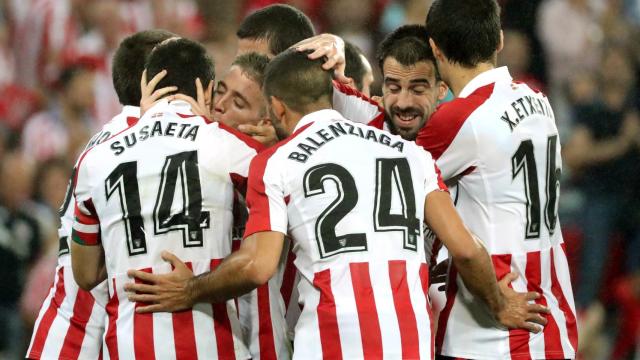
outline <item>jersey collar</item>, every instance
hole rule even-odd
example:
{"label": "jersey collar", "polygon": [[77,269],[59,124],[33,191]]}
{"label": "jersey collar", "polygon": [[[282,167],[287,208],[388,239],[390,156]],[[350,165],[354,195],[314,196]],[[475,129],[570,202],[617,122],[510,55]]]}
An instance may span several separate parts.
{"label": "jersey collar", "polygon": [[501,81],[511,82],[512,78],[506,66],[495,68],[484,72],[478,75],[474,78],[463,88],[458,97],[462,98],[466,98],[478,89],[484,86]]}
{"label": "jersey collar", "polygon": [[335,110],[331,109],[325,109],[317,111],[308,114],[301,118],[297,124],[293,132],[297,131],[304,126],[312,123],[316,121],[325,120],[339,120],[343,119],[341,114]]}
{"label": "jersey collar", "polygon": [[136,106],[126,105],[122,107],[122,114],[127,117],[132,117],[139,118],[140,116],[140,108]]}

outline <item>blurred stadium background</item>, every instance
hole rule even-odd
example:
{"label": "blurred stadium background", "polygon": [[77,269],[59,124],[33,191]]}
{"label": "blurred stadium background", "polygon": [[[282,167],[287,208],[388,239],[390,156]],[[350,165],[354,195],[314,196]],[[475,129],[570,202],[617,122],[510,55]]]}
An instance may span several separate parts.
{"label": "blurred stadium background", "polygon": [[[247,13],[277,1],[266,0],[0,0],[0,360],[8,347],[26,346],[39,308],[53,277],[58,246],[57,209],[62,202],[70,169],[79,151],[93,133],[120,110],[111,84],[110,59],[121,38],[135,31],[161,27],[204,43],[215,59],[217,77],[223,75],[236,53],[235,27]],[[639,89],[640,40],[640,0],[501,0],[505,45],[498,62],[509,66],[512,76],[549,94],[561,132],[564,160],[561,217],[571,265],[581,332],[581,359],[640,359],[640,146]],[[312,18],[317,32],[335,33],[361,47],[373,65],[377,43],[390,31],[403,24],[424,22],[430,0],[286,0]],[[373,95],[380,93],[379,72],[377,68]]]}

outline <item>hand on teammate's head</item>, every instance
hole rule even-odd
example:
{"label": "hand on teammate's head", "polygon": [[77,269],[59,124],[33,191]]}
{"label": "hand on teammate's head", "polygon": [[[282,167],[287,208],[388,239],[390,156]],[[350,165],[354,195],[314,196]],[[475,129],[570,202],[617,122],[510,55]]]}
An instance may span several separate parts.
{"label": "hand on teammate's head", "polygon": [[291,47],[299,51],[312,51],[309,55],[309,59],[317,59],[322,57],[326,57],[326,61],[322,64],[325,70],[334,69],[334,76],[336,80],[347,85],[353,86],[354,80],[345,76],[345,69],[346,65],[345,56],[345,44],[343,39],[333,34],[324,33],[301,41]]}

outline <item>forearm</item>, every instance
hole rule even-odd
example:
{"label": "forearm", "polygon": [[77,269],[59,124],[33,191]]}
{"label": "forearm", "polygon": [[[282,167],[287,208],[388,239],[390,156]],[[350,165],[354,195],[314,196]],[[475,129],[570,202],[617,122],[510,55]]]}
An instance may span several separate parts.
{"label": "forearm", "polygon": [[494,315],[504,306],[504,299],[499,289],[494,269],[490,257],[484,248],[480,244],[475,243],[476,248],[471,257],[463,258],[459,258],[453,257],[453,262],[465,285],[472,294],[485,302],[491,310]]}
{"label": "forearm", "polygon": [[622,140],[616,137],[615,139],[600,141],[594,143],[587,149],[583,149],[575,156],[577,161],[578,166],[584,166],[595,165],[616,159],[625,153],[629,146]]}
{"label": "forearm", "polygon": [[261,285],[262,281],[256,277],[255,262],[251,257],[241,252],[234,252],[224,260],[217,269],[192,278],[186,285],[186,291],[193,303],[212,303],[223,302],[246,293]]}

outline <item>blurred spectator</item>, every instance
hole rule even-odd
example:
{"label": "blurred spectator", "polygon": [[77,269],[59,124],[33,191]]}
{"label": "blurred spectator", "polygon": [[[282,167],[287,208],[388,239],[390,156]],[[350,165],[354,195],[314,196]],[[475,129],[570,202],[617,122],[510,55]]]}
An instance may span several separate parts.
{"label": "blurred spectator", "polygon": [[571,125],[568,121],[570,109],[566,99],[565,89],[570,76],[576,71],[595,71],[600,59],[600,44],[603,37],[596,11],[593,8],[588,0],[545,0],[540,6],[538,13],[537,33],[547,56],[547,61],[549,93],[556,117],[558,127],[562,138],[567,132]]}
{"label": "blurred spectator", "polygon": [[55,157],[64,157],[71,163],[75,160],[90,137],[95,131],[95,124],[89,113],[92,108],[94,100],[93,94],[93,71],[86,67],[77,65],[65,69],[59,79],[59,93],[52,98],[47,110],[34,115],[26,122],[22,136],[22,149],[27,156],[40,162]]}
{"label": "blurred spectator", "polygon": [[[598,87],[601,91],[601,96],[593,103],[577,106],[575,110],[576,127],[565,148],[565,163],[573,172],[577,185],[584,195],[586,204],[581,220],[584,237],[582,248],[582,257],[579,274],[581,278],[576,294],[576,302],[579,308],[586,308],[596,302],[612,233],[621,227],[620,221],[637,209],[638,201],[632,197],[635,187],[640,159],[638,151],[640,147],[640,118],[634,102],[633,91],[634,78],[625,76],[632,73],[628,56],[618,49],[610,49],[606,54],[601,66],[602,72]],[[640,254],[628,254],[631,258],[640,256]]]}
{"label": "blurred spectator", "polygon": [[401,26],[407,24],[416,24],[423,25],[429,8],[431,7],[432,0],[391,0],[385,7],[380,20],[380,29],[383,34],[387,34]]}
{"label": "blurred spectator", "polygon": [[52,159],[42,164],[37,170],[35,185],[35,198],[37,202],[32,208],[32,214],[36,214],[41,231],[42,249],[38,258],[28,275],[24,291],[21,298],[21,311],[22,317],[28,329],[32,328],[37,317],[40,306],[48,294],[49,289],[43,284],[49,284],[54,276],[59,247],[58,228],[60,227],[58,209],[64,200],[66,186],[69,179],[69,164],[61,159]]}
{"label": "blurred spectator", "polygon": [[367,57],[372,56],[375,50],[375,45],[371,36],[371,29],[376,27],[377,23],[374,18],[374,0],[326,0],[323,9],[323,18],[327,24],[326,32],[336,34],[344,38],[345,41],[349,41],[360,48]]}
{"label": "blurred spectator", "polygon": [[18,301],[23,288],[27,267],[37,255],[40,245],[40,234],[37,222],[26,208],[32,193],[31,187],[33,175],[33,168],[31,162],[19,153],[11,153],[5,155],[0,165],[0,272],[2,276],[0,280],[0,358],[18,359],[23,356],[22,347],[24,334],[18,308]]}
{"label": "blurred spectator", "polygon": [[531,56],[531,50],[530,39],[523,32],[516,30],[504,30],[504,48],[498,55],[498,61],[501,66],[507,66],[513,78],[517,81],[523,82],[533,88],[545,92],[542,82],[538,79],[530,72]]}

